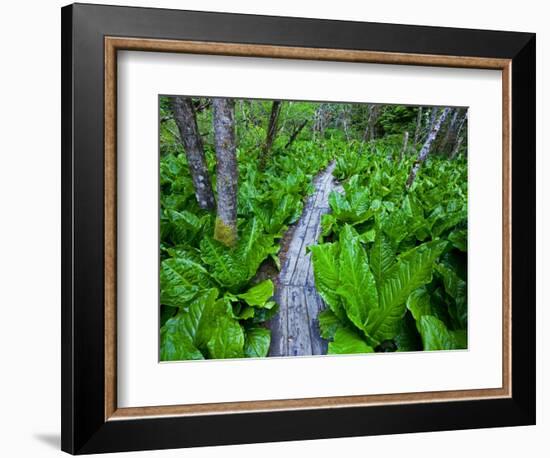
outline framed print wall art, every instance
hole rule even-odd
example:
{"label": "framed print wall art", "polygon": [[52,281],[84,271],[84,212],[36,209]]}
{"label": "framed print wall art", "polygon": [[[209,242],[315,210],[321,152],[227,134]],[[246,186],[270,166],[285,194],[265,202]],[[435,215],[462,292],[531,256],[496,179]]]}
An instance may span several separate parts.
{"label": "framed print wall art", "polygon": [[535,424],[535,35],[527,33],[474,30],[75,4],[62,9],[62,449],[74,454]]}

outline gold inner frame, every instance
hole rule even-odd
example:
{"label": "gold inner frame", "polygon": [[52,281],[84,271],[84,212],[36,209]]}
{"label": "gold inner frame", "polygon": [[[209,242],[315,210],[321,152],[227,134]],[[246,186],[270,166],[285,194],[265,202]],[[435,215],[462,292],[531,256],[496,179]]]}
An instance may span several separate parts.
{"label": "gold inner frame", "polygon": [[[511,397],[512,385],[511,348],[512,344],[511,327],[511,140],[511,60],[505,59],[397,53],[350,50],[188,41],[114,37],[104,37],[104,50],[104,169],[105,263],[104,267],[105,309],[105,386],[104,409],[106,421],[135,419],[144,417],[201,415],[329,408],[369,406],[375,405],[470,400]],[[502,376],[503,384],[501,388],[407,393],[397,394],[362,395],[275,400],[119,408],[117,404],[117,351],[116,298],[117,196],[116,115],[117,111],[117,50],[184,53],[197,54],[368,63],[433,66],[500,70],[502,74],[502,219],[503,240],[502,253],[503,258],[502,273],[503,277],[502,300],[503,321],[502,336]]]}

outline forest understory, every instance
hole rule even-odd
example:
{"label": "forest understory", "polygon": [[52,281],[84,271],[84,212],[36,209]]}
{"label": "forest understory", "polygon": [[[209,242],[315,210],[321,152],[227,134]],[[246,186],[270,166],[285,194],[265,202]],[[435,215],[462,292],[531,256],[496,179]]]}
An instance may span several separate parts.
{"label": "forest understory", "polygon": [[466,108],[196,98],[160,96],[160,258],[160,328],[162,361],[411,351],[467,349],[467,112]]}

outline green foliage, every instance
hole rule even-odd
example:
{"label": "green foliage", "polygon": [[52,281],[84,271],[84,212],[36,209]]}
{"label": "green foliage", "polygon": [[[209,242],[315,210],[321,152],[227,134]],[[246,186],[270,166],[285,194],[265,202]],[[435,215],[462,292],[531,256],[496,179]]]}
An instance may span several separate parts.
{"label": "green foliage", "polygon": [[442,350],[466,348],[467,311],[466,264],[467,184],[465,159],[461,158],[451,162],[437,157],[428,159],[408,193],[404,186],[413,159],[406,157],[401,163],[389,160],[385,150],[383,154],[373,146],[358,158],[356,152],[340,154],[336,168],[344,182],[342,191],[334,191],[328,199],[332,212],[322,219],[324,243],[311,247],[316,288],[329,308],[318,316],[321,336],[329,341],[331,353],[352,351],[343,342],[360,339],[363,344],[376,351],[386,351],[387,347],[398,351],[425,350]]}
{"label": "green foliage", "polygon": [[[313,117],[317,104],[283,103],[282,116],[291,117],[288,133],[280,132],[273,147],[273,153],[264,170],[257,168],[271,102],[238,101],[236,108],[236,127],[238,142],[239,187],[238,192],[238,234],[228,233],[213,214],[200,209],[196,203],[193,184],[175,123],[171,116],[169,100],[161,97],[161,120],[160,139],[161,154],[160,167],[161,210],[160,221],[161,247],[160,291],[161,309],[161,360],[255,357],[264,357],[268,354],[271,335],[265,324],[277,311],[278,305],[271,299],[275,290],[271,279],[261,281],[258,271],[265,264],[277,268],[280,239],[301,214],[305,196],[311,191],[313,177],[330,162],[333,151],[319,143],[311,143],[311,128],[298,136],[289,148],[285,148],[294,127]],[[209,99],[194,99],[199,131],[207,133],[203,139],[209,169],[214,185],[216,180]],[[194,332],[190,333],[190,322],[195,324]]]}
{"label": "green foliage", "polygon": [[[328,353],[366,353],[391,349],[400,351],[466,348],[467,310],[467,164],[463,154],[451,161],[434,154],[424,164],[408,193],[404,185],[415,157],[410,154],[399,160],[404,130],[413,135],[418,108],[386,105],[375,124],[376,141],[362,141],[368,114],[367,105],[294,102],[282,102],[277,134],[265,167],[259,167],[272,101],[237,100],[235,111],[238,167],[237,234],[227,232],[214,213],[199,209],[187,162],[167,97],[160,97],[160,283],[161,361],[192,359],[266,357],[269,351],[271,335],[265,324],[279,309],[274,300],[274,275],[263,271],[278,271],[281,238],[302,213],[304,201],[313,189],[312,179],[334,159],[336,163],[334,174],[343,187],[329,196],[330,213],[323,216],[321,240],[311,247],[316,289],[328,307],[318,316],[320,336],[329,341]],[[216,167],[210,98],[193,98],[197,120],[214,189],[216,182]],[[325,121],[322,130],[315,124],[321,113]]]}

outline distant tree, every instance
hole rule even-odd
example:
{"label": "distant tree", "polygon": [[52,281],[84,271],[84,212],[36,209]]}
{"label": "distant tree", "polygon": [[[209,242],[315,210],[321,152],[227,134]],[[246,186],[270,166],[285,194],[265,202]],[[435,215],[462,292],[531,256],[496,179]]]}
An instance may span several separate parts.
{"label": "distant tree", "polygon": [[417,158],[412,167],[408,178],[406,184],[406,188],[409,189],[412,185],[420,168],[423,163],[427,158],[430,152],[431,145],[437,137],[437,136],[451,109],[447,107],[442,110],[440,115],[436,119],[433,124],[432,128],[427,137],[419,153]]}
{"label": "distant tree", "polygon": [[294,130],[285,146],[285,149],[290,147],[297,137],[307,124],[308,120],[306,119],[301,122]]}
{"label": "distant tree", "polygon": [[277,132],[278,124],[279,117],[281,109],[281,101],[273,101],[269,120],[267,128],[266,139],[264,145],[262,149],[262,155],[260,160],[260,164],[261,168],[265,167],[265,166],[270,155],[274,140]]}
{"label": "distant tree", "polygon": [[452,108],[450,113],[449,120],[447,124],[447,128],[444,136],[441,142],[440,150],[442,154],[449,154],[453,147],[456,142],[456,137],[458,122],[458,118],[460,110],[459,108]]}
{"label": "distant tree", "polygon": [[400,154],[400,162],[402,161],[405,155],[407,149],[409,137],[409,135],[408,131],[405,131],[403,137],[403,143],[402,148]]}
{"label": "distant tree", "polygon": [[367,125],[363,137],[363,141],[369,141],[375,139],[375,128],[380,112],[381,107],[378,105],[369,105],[369,112],[367,121]]}
{"label": "distant tree", "polygon": [[461,134],[465,124],[467,120],[468,114],[467,110],[465,110],[460,120],[456,129],[455,138],[455,143],[453,148],[449,154],[449,158],[454,158],[458,152],[463,141],[463,137]]}
{"label": "distant tree", "polygon": [[213,103],[213,121],[217,164],[216,168],[217,200],[217,213],[215,227],[214,238],[230,248],[235,245],[238,239],[237,226],[237,207],[238,173],[235,139],[235,123],[234,118],[235,100],[226,98],[214,98]]}
{"label": "distant tree", "polygon": [[328,108],[326,104],[320,104],[317,108],[315,112],[314,119],[313,131],[314,135],[314,140],[318,134],[323,139],[328,119]]}
{"label": "distant tree", "polygon": [[195,191],[196,199],[200,208],[208,210],[213,210],[216,204],[208,170],[201,137],[198,130],[195,109],[191,98],[177,96],[172,98],[172,110],[175,121],[179,131],[181,141],[183,145]]}
{"label": "distant tree", "polygon": [[415,150],[419,140],[422,127],[422,117],[423,111],[422,107],[418,107],[416,125],[414,137],[413,146]]}

